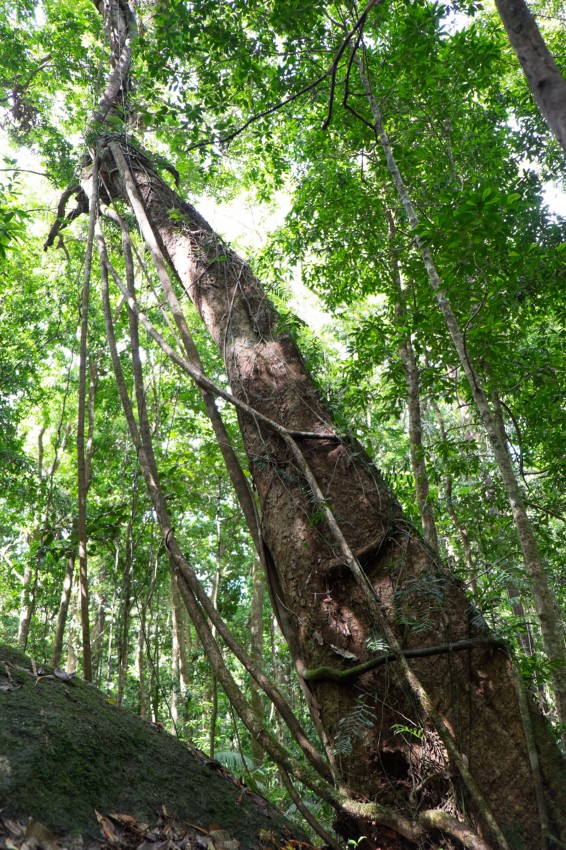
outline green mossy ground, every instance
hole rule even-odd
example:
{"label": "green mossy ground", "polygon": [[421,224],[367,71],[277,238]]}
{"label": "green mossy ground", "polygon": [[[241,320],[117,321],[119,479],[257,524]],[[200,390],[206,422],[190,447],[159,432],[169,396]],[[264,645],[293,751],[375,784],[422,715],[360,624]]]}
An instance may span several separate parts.
{"label": "green mossy ground", "polygon": [[[162,805],[170,812],[205,829],[216,823],[241,842],[242,850],[259,846],[257,830],[269,830],[278,835],[287,834],[283,817],[263,801],[238,787],[231,779],[176,739],[125,710],[110,704],[102,693],[78,680],[67,683],[52,677],[36,680],[29,658],[17,651],[0,645],[0,808],[3,816],[18,818],[32,816],[57,834],[77,833],[93,837],[99,834],[94,809],[104,814],[118,811],[153,823]],[[11,690],[6,664],[13,682],[21,687]]]}

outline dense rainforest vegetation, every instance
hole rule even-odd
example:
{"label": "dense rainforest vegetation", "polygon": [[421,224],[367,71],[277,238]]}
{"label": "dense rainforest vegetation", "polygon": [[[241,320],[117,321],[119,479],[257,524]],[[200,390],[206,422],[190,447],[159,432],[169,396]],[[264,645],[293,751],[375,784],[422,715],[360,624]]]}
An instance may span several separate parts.
{"label": "dense rainforest vegetation", "polygon": [[[545,203],[545,191],[565,178],[566,123],[564,7],[553,0],[531,4],[539,29],[520,0],[490,2],[267,0],[1,0],[0,93],[3,154],[0,179],[0,640],[95,683],[113,700],[166,727],[240,773],[247,783],[305,820],[328,846],[348,841],[376,849],[554,850],[566,846],[566,664],[564,650],[566,523],[565,289],[566,221]],[[199,214],[199,201],[254,212],[230,248]]]}

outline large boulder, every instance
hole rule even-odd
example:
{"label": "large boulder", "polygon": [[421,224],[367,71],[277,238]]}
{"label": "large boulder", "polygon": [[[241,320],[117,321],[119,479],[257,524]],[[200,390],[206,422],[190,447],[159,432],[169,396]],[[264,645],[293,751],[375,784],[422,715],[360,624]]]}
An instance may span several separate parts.
{"label": "large boulder", "polygon": [[303,837],[271,805],[235,781],[220,765],[124,709],[111,704],[102,693],[76,678],[68,682],[53,675],[51,668],[39,672],[30,659],[15,649],[0,646],[0,817],[15,819],[31,818],[60,835],[78,834],[88,841],[100,835],[96,812],[106,815],[117,812],[154,824],[164,807],[170,813],[201,828],[202,835],[222,829],[240,844],[241,850],[253,850],[263,845],[266,834],[279,846],[284,846],[291,834],[300,841]]}

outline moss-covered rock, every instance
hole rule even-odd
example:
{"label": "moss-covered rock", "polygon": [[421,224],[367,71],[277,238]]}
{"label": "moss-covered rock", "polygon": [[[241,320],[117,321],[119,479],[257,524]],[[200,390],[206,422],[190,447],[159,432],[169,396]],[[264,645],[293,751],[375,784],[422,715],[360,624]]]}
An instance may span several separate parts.
{"label": "moss-covered rock", "polygon": [[119,812],[153,822],[164,804],[168,811],[205,829],[217,824],[240,841],[242,850],[259,847],[258,831],[268,831],[278,836],[289,835],[289,826],[281,815],[262,799],[238,786],[225,770],[174,738],[121,708],[110,704],[103,694],[80,680],[65,682],[51,675],[35,677],[30,659],[16,650],[0,646],[0,808],[3,816],[18,818],[31,816],[56,833],[67,834],[74,832],[93,837],[99,833],[95,810],[102,813]]}

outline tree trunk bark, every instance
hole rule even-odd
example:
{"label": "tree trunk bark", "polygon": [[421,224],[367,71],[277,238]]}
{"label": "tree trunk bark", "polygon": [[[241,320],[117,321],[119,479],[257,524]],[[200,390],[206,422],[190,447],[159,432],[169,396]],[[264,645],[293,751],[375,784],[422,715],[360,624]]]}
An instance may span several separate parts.
{"label": "tree trunk bark", "polygon": [[[114,586],[111,615],[109,624],[106,616],[108,604],[108,600],[105,593],[96,594],[93,601],[94,617],[91,632],[91,647],[92,681],[96,682],[98,687],[103,687],[103,681],[106,686],[108,682],[107,672],[109,657],[111,652],[116,589]],[[108,628],[109,637],[105,653],[105,637]]]}
{"label": "tree trunk bark", "polygon": [[119,706],[123,702],[126,686],[129,661],[131,611],[132,606],[131,591],[132,567],[132,546],[131,531],[132,515],[128,526],[124,560],[122,571],[123,579],[121,599],[121,610],[119,622],[119,631],[117,652],[118,668],[118,676],[116,702]]}
{"label": "tree trunk bark", "polygon": [[[210,596],[210,600],[214,608],[217,608],[219,588],[220,584],[222,567],[223,546],[221,536],[220,504],[221,492],[221,483],[219,481],[217,491],[217,503],[216,526],[217,534],[216,557],[216,566]],[[213,760],[215,752],[216,730],[218,714],[218,682],[214,670],[211,669],[210,692],[210,703],[211,707],[209,719],[209,755]],[[216,627],[211,623],[211,629],[212,639],[216,638]]]}
{"label": "tree trunk bark", "polygon": [[80,625],[80,607],[78,586],[75,586],[72,593],[71,614],[68,634],[67,649],[67,656],[65,666],[65,671],[69,673],[76,673],[78,665],[78,655],[77,651],[78,637],[78,632]]}
{"label": "tree trunk bark", "polygon": [[[262,528],[271,574],[267,577],[276,610],[288,612],[281,622],[299,672],[324,672],[306,682],[315,723],[325,732],[337,755],[341,784],[352,792],[408,812],[440,807],[450,794],[479,830],[487,835],[486,810],[470,799],[430,720],[424,716],[396,663],[358,673],[347,670],[376,655],[370,646],[380,639],[373,616],[326,518],[325,508],[330,506],[351,549],[356,553],[387,616],[388,630],[406,650],[486,636],[471,621],[469,604],[461,586],[445,573],[405,520],[400,507],[359,445],[337,438],[330,416],[323,408],[297,348],[248,267],[215,234],[194,208],[180,200],[151,170],[139,168],[135,175],[152,228],[224,357],[232,394],[291,432],[324,496],[315,496],[296,458],[278,432],[256,417],[239,412],[240,425],[262,511]],[[484,643],[464,652],[444,652],[410,661],[410,671],[432,696],[436,716],[445,717],[483,795],[504,830],[520,829],[527,847],[539,843],[541,831],[534,788],[511,665],[505,653]],[[543,768],[558,833],[566,827],[557,799],[565,793],[551,776],[560,758],[550,745]],[[384,848],[412,848],[415,838],[382,824],[374,836]],[[104,164],[104,178],[114,195],[129,199],[119,171]],[[328,679],[323,669],[333,668],[344,673],[344,684]],[[429,828],[450,827],[450,819],[439,815]],[[170,210],[180,211],[172,220]]]}
{"label": "tree trunk bark", "polygon": [[150,715],[147,690],[146,675],[146,612],[145,603],[141,604],[137,649],[137,662],[139,689],[139,715],[144,719],[149,719]]}
{"label": "tree trunk bark", "polygon": [[29,562],[26,566],[22,579],[22,588],[20,596],[20,606],[18,636],[18,646],[24,651],[26,651],[35,603],[38,576],[37,569],[37,563],[34,568]]}
{"label": "tree trunk bark", "polygon": [[171,706],[174,723],[177,723],[185,714],[187,702],[187,690],[189,679],[189,667],[187,657],[187,631],[185,625],[185,616],[174,574],[171,572],[172,638],[172,654],[173,682]]}
{"label": "tree trunk bark", "polygon": [[534,99],[540,111],[566,155],[566,82],[544,40],[533,16],[524,0],[494,0],[512,47],[516,53],[524,72]]}
{"label": "tree trunk bark", "polygon": [[[252,599],[250,615],[250,654],[253,661],[259,668],[263,668],[263,624],[264,590],[263,576],[261,570],[261,565],[258,558],[254,558],[252,570]],[[251,680],[251,706],[254,713],[262,723],[263,721],[263,702],[261,692],[256,682]],[[252,737],[250,747],[251,757],[257,765],[261,764],[265,753],[259,742]]]}
{"label": "tree trunk bark", "polygon": [[52,654],[51,659],[51,663],[53,667],[59,667],[61,662],[64,634],[67,622],[68,612],[71,595],[76,556],[74,552],[67,557],[67,566],[62,590]]}
{"label": "tree trunk bark", "polygon": [[430,490],[425,458],[425,448],[423,443],[419,369],[415,355],[410,332],[407,328],[406,288],[404,287],[395,244],[396,225],[392,212],[387,210],[389,229],[389,244],[391,271],[398,293],[398,299],[395,308],[396,321],[403,329],[401,333],[403,338],[399,348],[399,354],[405,374],[408,398],[409,436],[410,455],[418,506],[421,517],[424,539],[436,553],[439,547],[434,511],[430,499]]}
{"label": "tree trunk bark", "polygon": [[[453,483],[451,474],[447,473],[444,477],[443,482],[447,508],[448,513],[457,532],[461,540],[464,553],[464,557],[467,569],[469,586],[474,597],[477,601],[478,595],[477,570],[475,565],[471,542],[467,529],[459,517],[454,505],[453,496]],[[444,419],[437,404],[434,399],[430,398],[429,402],[438,422],[441,438],[443,442],[447,441],[446,429]]]}
{"label": "tree trunk bark", "polygon": [[88,432],[90,445],[92,440],[94,384],[91,371],[90,391],[87,395],[88,345],[88,322],[90,281],[94,232],[98,203],[98,163],[95,159],[93,170],[92,193],[90,200],[90,210],[87,249],[85,259],[84,278],[81,302],[81,318],[79,368],[79,387],[76,442],[77,448],[78,525],[79,582],[80,590],[82,634],[83,646],[83,674],[86,681],[92,681],[92,666],[89,609],[89,597],[87,555],[87,510],[86,503],[89,486],[90,472],[90,457],[89,446],[85,444],[85,422],[88,415]]}

